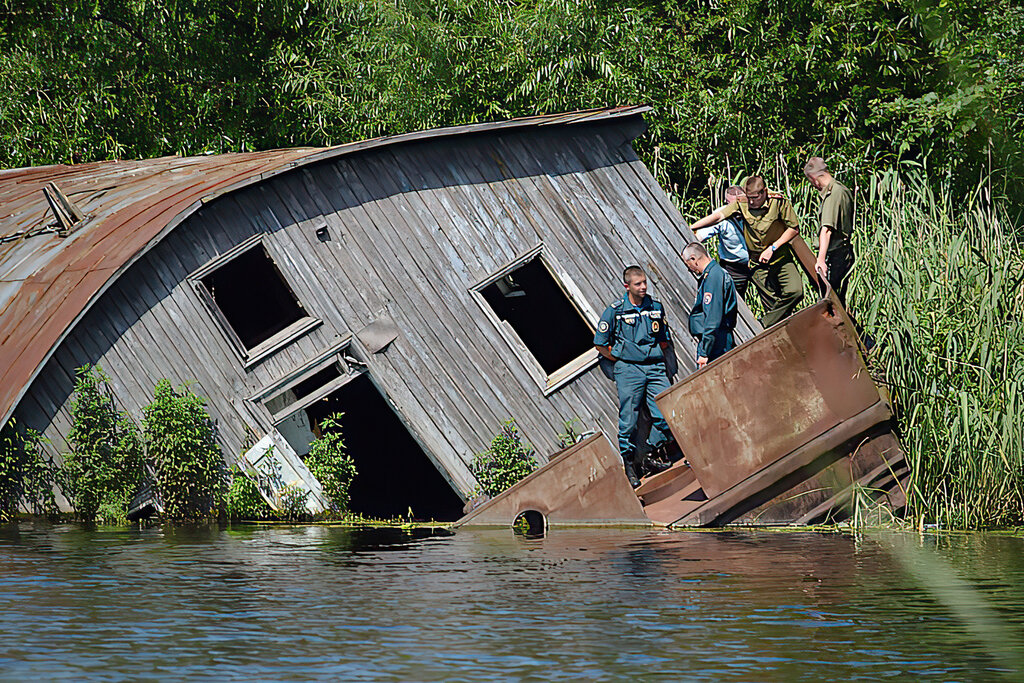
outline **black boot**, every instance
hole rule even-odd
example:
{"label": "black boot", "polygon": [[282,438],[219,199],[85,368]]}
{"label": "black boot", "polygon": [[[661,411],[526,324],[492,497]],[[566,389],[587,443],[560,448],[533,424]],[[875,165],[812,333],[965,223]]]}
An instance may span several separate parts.
{"label": "black boot", "polygon": [[631,454],[623,455],[624,470],[631,487],[636,488],[641,484],[637,476],[632,460]]}
{"label": "black boot", "polygon": [[648,476],[659,473],[667,469],[671,466],[671,462],[659,457],[661,453],[661,447],[649,450],[643,454],[640,460],[639,470],[644,474],[641,476]]}

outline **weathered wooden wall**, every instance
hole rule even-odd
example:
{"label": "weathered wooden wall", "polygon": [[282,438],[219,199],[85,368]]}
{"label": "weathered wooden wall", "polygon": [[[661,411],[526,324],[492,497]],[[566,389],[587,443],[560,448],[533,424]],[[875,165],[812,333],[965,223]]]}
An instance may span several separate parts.
{"label": "weathered wooden wall", "polygon": [[[648,271],[652,294],[666,305],[684,373],[693,367],[694,343],[686,333],[685,314],[695,294],[695,281],[677,255],[690,236],[679,215],[630,146],[644,125],[638,116],[623,122],[466,135],[397,145],[356,153],[291,171],[215,200],[190,217],[123,274],[58,349],[17,409],[20,421],[43,430],[55,454],[65,451],[74,368],[97,362],[111,375],[118,401],[136,416],[151,398],[155,380],[195,381],[195,390],[208,398],[229,459],[271,427],[268,414],[243,401],[382,315],[399,325],[401,336],[380,354],[362,354],[374,379],[454,486],[464,494],[476,484],[466,465],[489,443],[502,421],[513,417],[541,455],[553,452],[565,419],[578,418],[585,427],[616,433],[615,386],[595,367],[547,397],[517,353],[468,292],[471,287],[523,253],[542,243],[544,256],[562,280],[573,284],[595,316],[620,295],[622,267],[637,262]],[[259,234],[308,312],[324,324],[252,367],[245,368],[186,279],[191,272],[255,234]],[[745,340],[758,327],[744,306],[739,337]],[[332,239],[321,241],[314,232],[326,220]]]}

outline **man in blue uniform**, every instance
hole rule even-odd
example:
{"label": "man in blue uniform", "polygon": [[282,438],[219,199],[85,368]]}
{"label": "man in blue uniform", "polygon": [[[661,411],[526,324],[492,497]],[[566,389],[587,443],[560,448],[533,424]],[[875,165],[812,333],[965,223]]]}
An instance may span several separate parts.
{"label": "man in blue uniform", "polygon": [[[641,407],[645,399],[651,416],[651,428],[647,445],[656,452],[670,442],[670,431],[668,425],[654,401],[654,397],[669,386],[665,363],[665,350],[670,341],[663,305],[647,296],[647,278],[640,266],[629,266],[623,273],[625,292],[622,299],[609,305],[601,316],[593,342],[599,353],[614,364],[613,371],[618,393],[619,404],[618,441],[627,477],[634,487],[640,485],[635,468],[636,455],[633,440]],[[654,469],[663,469],[668,463],[653,461]]]}
{"label": "man in blue uniform", "polygon": [[737,300],[734,281],[715,260],[711,258],[703,245],[697,241],[686,245],[681,254],[687,268],[697,276],[699,285],[695,302],[689,314],[689,332],[698,340],[697,359],[698,370],[734,347],[733,333],[737,317]]}

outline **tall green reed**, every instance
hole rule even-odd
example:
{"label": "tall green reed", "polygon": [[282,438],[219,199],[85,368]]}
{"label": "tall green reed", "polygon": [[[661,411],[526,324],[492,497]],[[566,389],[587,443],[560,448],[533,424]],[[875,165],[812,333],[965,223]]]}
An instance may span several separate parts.
{"label": "tall green reed", "polygon": [[1024,251],[1002,209],[984,184],[966,197],[953,196],[947,188],[929,183],[922,172],[875,174],[859,195],[855,241],[859,259],[851,281],[851,307],[877,344],[871,358],[876,371],[890,389],[899,418],[902,442],[912,471],[908,492],[911,515],[918,520],[958,528],[1012,525],[1024,523],[1024,275]]}

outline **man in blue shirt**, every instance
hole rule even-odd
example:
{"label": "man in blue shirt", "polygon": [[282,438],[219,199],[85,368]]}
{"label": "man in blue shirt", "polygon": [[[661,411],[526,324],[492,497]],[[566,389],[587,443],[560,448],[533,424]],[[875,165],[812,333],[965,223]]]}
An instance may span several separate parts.
{"label": "man in blue shirt", "polygon": [[[723,220],[718,224],[696,230],[694,234],[700,242],[705,242],[717,234],[719,263],[731,277],[735,285],[735,289],[739,298],[743,298],[753,271],[749,267],[750,258],[743,232],[742,217],[738,214]],[[745,193],[742,187],[735,185],[726,188],[725,197],[728,203],[746,201]]]}
{"label": "man in blue shirt", "polygon": [[699,285],[695,302],[689,313],[689,331],[698,342],[697,351],[697,365],[699,370],[734,347],[733,333],[737,317],[737,301],[734,283],[719,264],[711,258],[703,245],[693,241],[682,250],[682,257],[687,268],[697,276]]}
{"label": "man in blue shirt", "polygon": [[[633,441],[641,408],[645,400],[651,417],[651,428],[647,443],[651,451],[658,451],[670,442],[670,429],[653,398],[669,386],[665,363],[665,350],[670,341],[663,305],[647,295],[647,274],[638,266],[629,266],[623,273],[625,292],[623,298],[609,305],[601,316],[594,339],[597,350],[604,358],[614,363],[613,373],[617,388],[619,404],[618,440],[626,474],[633,487],[639,486],[635,465],[637,460]],[[668,463],[653,461],[654,469],[663,469]]]}

